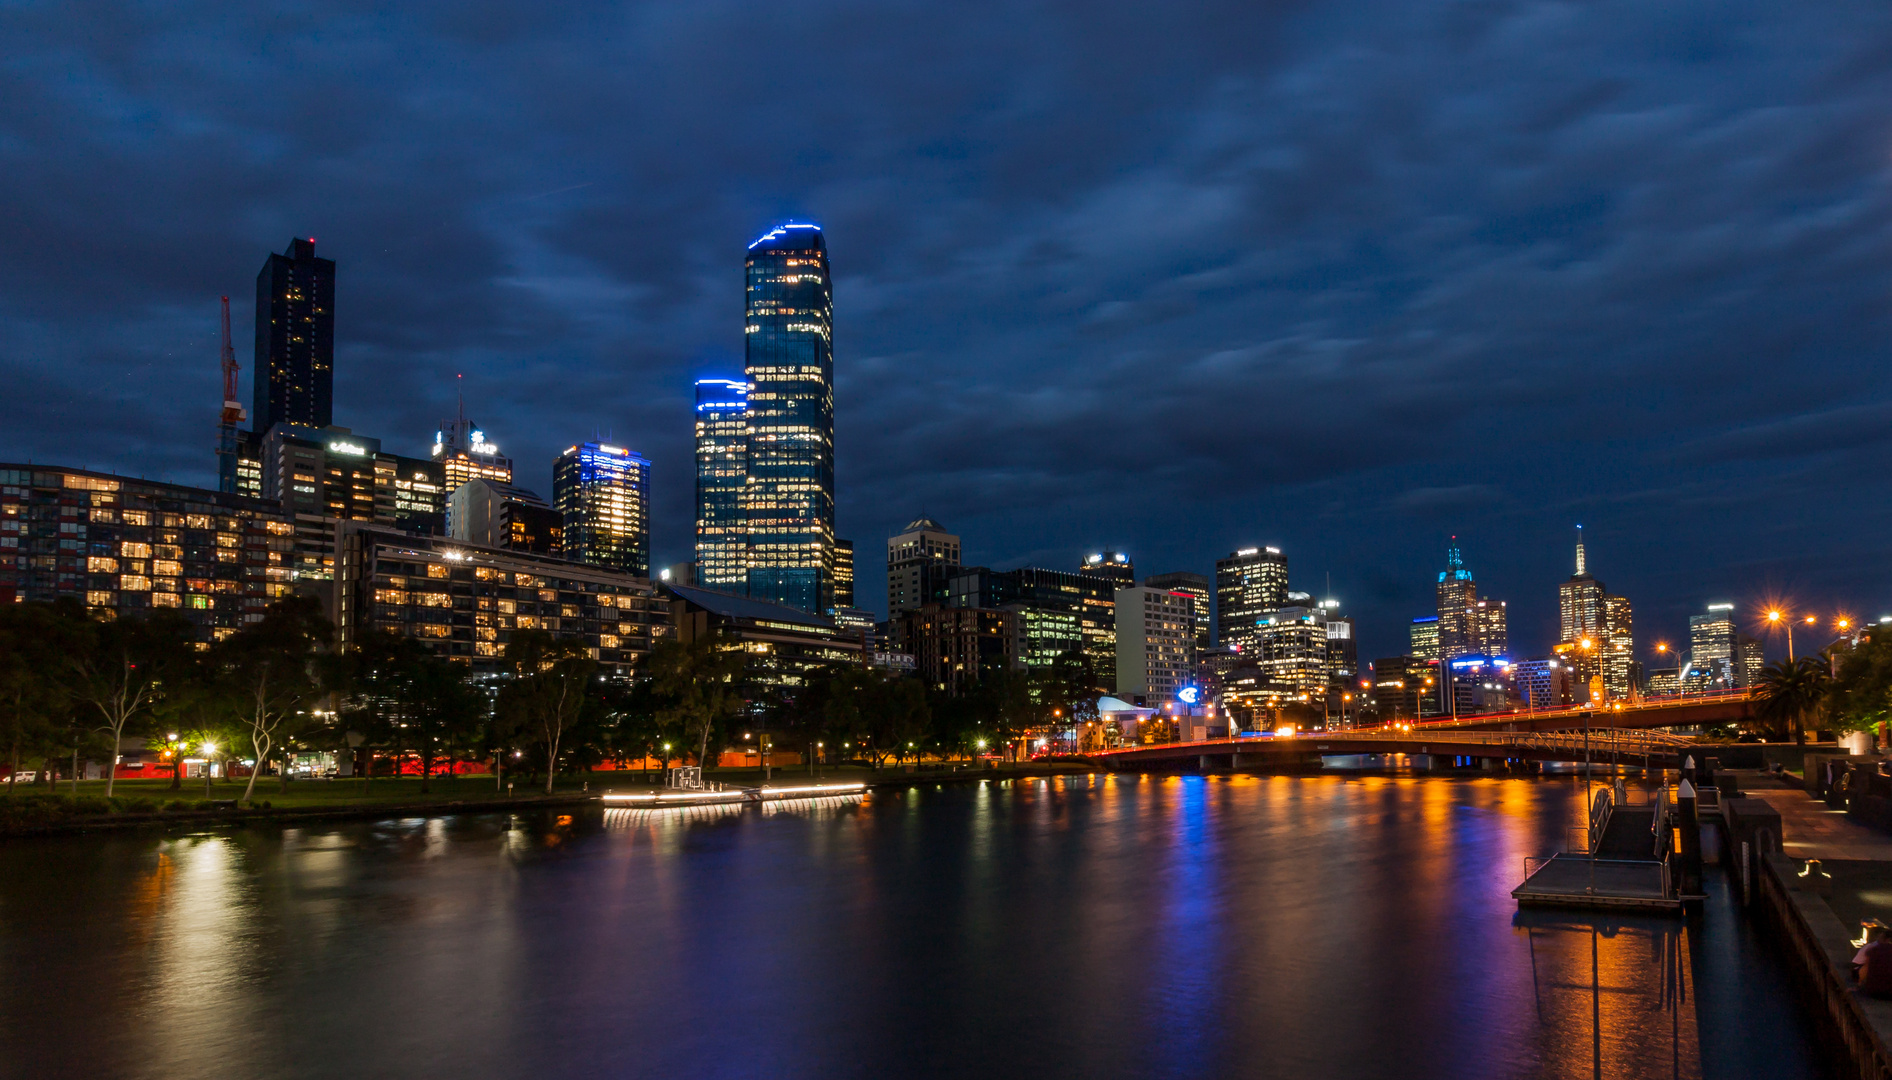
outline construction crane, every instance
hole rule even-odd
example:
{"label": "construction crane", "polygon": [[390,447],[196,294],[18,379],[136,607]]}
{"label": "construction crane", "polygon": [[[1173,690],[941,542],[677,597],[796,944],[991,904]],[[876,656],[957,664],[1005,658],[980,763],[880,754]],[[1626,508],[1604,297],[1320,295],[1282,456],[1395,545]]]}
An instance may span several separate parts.
{"label": "construction crane", "polygon": [[229,307],[229,298],[225,295],[222,299],[221,322],[221,362],[223,381],[223,404],[220,418],[218,455],[219,465],[220,490],[227,493],[238,493],[238,425],[245,421],[247,414],[237,399],[239,370],[232,343]]}

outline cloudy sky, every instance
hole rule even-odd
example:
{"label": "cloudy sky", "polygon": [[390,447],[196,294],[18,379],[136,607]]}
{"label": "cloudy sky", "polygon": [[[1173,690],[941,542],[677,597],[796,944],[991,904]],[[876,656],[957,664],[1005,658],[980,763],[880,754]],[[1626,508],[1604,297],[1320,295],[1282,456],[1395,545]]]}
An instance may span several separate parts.
{"label": "cloudy sky", "polygon": [[1871,617],[1890,611],[1888,285],[1892,283],[1892,9],[1880,3],[1374,2],[1348,4],[806,3],[139,5],[26,0],[0,6],[0,367],[7,388],[0,458],[85,465],[194,483],[214,482],[218,296],[229,293],[244,343],[258,267],[297,234],[338,262],[336,420],[399,451],[423,454],[462,374],[469,410],[543,493],[557,449],[602,434],[654,459],[658,561],[689,556],[691,379],[740,371],[743,249],[774,222],[822,223],[835,268],[839,528],[860,547],[863,602],[881,606],[884,538],[921,513],[961,533],[969,563],[1071,567],[1090,549],[1126,547],[1141,571],[1199,570],[1239,545],[1282,546],[1297,588],[1336,594],[1361,621],[1364,656],[1404,652],[1404,622],[1427,609],[1448,536],[1458,534],[1484,593],[1510,601],[1517,653],[1547,649],[1578,522],[1599,577],[1635,602],[1639,643],[1686,636],[1686,614],[1711,600],[1778,597]]}

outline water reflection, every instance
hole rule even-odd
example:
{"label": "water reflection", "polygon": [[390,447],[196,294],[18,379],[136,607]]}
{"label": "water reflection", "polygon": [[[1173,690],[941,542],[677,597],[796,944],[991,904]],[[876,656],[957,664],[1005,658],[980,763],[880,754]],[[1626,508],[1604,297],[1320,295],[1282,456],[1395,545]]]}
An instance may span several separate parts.
{"label": "water reflection", "polygon": [[1712,1075],[1812,1076],[1805,1035],[1776,968],[1725,903],[1704,924],[1519,914],[1509,896],[1525,856],[1555,849],[1582,809],[1573,784],[1510,779],[1087,776],[945,785],[771,804],[431,818],[168,838],[132,834],[27,842],[0,849],[0,1060],[34,1075],[187,1077],[448,1076],[1062,1076],[1700,1076],[1718,1044],[1747,1039]]}

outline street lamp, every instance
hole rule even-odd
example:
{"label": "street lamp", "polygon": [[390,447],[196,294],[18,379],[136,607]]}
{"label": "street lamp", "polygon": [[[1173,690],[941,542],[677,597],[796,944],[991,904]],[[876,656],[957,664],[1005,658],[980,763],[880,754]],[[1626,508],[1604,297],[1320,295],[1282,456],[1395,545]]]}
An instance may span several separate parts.
{"label": "street lamp", "polygon": [[1792,637],[1793,623],[1785,618],[1785,613],[1778,609],[1772,609],[1765,614],[1770,627],[1776,628],[1784,626],[1787,642],[1789,664],[1794,660],[1794,651]]}
{"label": "street lamp", "polygon": [[205,759],[206,799],[210,799],[211,793],[212,760],[216,747],[215,742],[205,741],[202,746]]}

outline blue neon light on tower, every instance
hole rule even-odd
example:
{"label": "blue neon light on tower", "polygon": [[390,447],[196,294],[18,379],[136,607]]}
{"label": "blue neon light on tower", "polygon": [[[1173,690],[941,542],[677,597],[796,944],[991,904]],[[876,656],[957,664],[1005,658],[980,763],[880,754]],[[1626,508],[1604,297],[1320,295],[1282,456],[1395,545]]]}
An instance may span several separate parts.
{"label": "blue neon light on tower", "polygon": [[749,475],[748,383],[736,380],[702,378],[695,383],[696,494],[697,500],[695,552],[697,582],[711,588],[743,593],[747,586],[747,521],[742,499]]}
{"label": "blue neon light on tower", "polygon": [[810,224],[787,224],[771,230],[749,246],[746,260],[745,377],[748,384],[748,476],[741,500],[748,529],[745,573],[748,596],[819,612],[833,604],[835,530],[832,330],[833,312],[829,262],[820,228]]}

